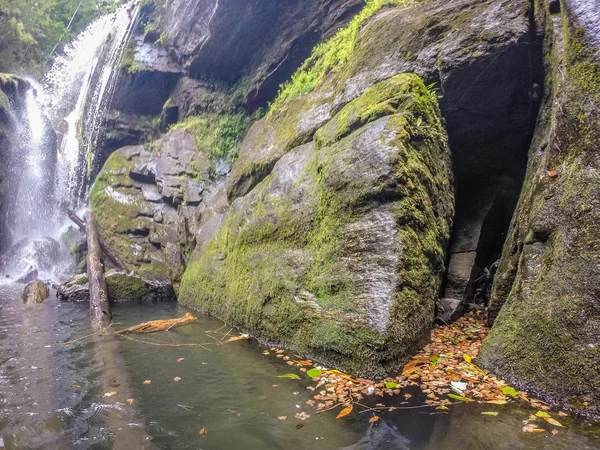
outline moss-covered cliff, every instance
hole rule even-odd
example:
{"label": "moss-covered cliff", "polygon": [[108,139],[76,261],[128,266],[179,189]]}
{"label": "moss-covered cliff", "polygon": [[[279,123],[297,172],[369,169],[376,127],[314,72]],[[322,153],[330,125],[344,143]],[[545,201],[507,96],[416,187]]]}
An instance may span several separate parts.
{"label": "moss-covered cliff", "polygon": [[600,52],[590,42],[592,37],[568,2],[563,2],[563,13],[550,15],[547,2],[538,4],[538,17],[545,26],[546,96],[529,154],[528,173],[495,282],[490,309],[490,320],[494,325],[481,353],[481,363],[517,385],[537,392],[572,409],[595,414],[600,413],[600,358],[599,337],[600,309],[598,302],[600,291],[600,235],[598,231],[600,220],[600,110]]}

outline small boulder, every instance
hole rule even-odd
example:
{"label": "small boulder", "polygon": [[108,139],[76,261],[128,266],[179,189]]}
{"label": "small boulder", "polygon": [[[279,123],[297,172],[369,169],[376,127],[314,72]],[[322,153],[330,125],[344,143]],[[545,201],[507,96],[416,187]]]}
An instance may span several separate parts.
{"label": "small boulder", "polygon": [[28,284],[25,288],[22,295],[23,303],[30,305],[39,304],[43,302],[49,295],[49,289],[46,284],[39,280],[37,280]]}
{"label": "small boulder", "polygon": [[438,301],[437,306],[437,311],[436,315],[435,322],[444,325],[453,322],[460,318],[463,312],[463,303],[461,300],[454,298],[443,298]]}

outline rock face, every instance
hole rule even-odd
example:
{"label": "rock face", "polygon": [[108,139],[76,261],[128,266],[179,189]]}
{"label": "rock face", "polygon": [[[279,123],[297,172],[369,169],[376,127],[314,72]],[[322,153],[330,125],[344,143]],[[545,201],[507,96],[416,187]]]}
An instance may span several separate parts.
{"label": "rock face", "polygon": [[600,219],[600,113],[598,109],[600,98],[600,53],[596,44],[599,36],[596,28],[589,26],[590,13],[597,15],[592,2],[566,1],[562,12],[550,15],[547,3],[541,2],[537,5],[539,19],[545,26],[546,89],[544,103],[530,150],[527,177],[504,250],[493,291],[489,319],[494,325],[482,349],[480,363],[521,387],[533,390],[567,407],[589,414],[600,414],[600,360],[599,337],[600,309],[597,304],[600,288],[600,237],[597,225]]}
{"label": "rock face", "polygon": [[181,284],[180,301],[247,329],[263,339],[275,340],[355,373],[377,375],[399,368],[416,349],[427,341],[436,297],[444,270],[444,252],[449,238],[453,208],[453,186],[450,154],[435,99],[416,75],[399,74],[370,88],[320,127],[310,142],[293,148],[278,161],[269,175],[246,195],[233,202],[229,215],[217,238],[209,242],[186,272]]}
{"label": "rock face", "polygon": [[23,292],[22,297],[23,303],[30,305],[41,304],[49,295],[49,290],[46,284],[41,281],[37,280],[28,284],[25,288]]}
{"label": "rock face", "polygon": [[202,2],[191,0],[173,0],[162,13],[152,37],[157,37],[163,33],[166,38],[166,44],[175,55],[176,61],[194,78],[202,77],[231,83],[247,76],[246,103],[251,107],[264,105],[276,96],[280,84],[285,81],[310,54],[313,47],[349,21],[364,5],[364,0],[291,0],[284,2],[276,2],[269,0],[213,0]]}
{"label": "rock face", "polygon": [[[176,301],[176,296],[172,285],[169,280],[155,277],[132,274],[111,270],[109,270],[105,276],[107,287],[107,291],[110,302],[147,302]],[[73,277],[61,285],[57,292],[57,298],[62,301],[75,302],[89,302],[89,287],[87,274],[81,274]]]}
{"label": "rock face", "polygon": [[180,279],[185,267],[185,261],[195,247],[196,219],[195,213],[204,196],[217,188],[209,173],[213,163],[205,154],[197,150],[193,135],[179,128],[152,145],[126,147],[112,154],[96,181],[90,196],[91,207],[97,219],[100,231],[106,242],[130,269],[151,275],[168,276],[175,280]]}

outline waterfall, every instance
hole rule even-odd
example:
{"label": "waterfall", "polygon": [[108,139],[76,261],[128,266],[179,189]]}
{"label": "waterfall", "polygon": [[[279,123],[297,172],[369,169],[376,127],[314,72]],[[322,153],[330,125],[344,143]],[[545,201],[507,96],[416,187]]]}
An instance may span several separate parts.
{"label": "waterfall", "polygon": [[27,92],[25,102],[14,122],[16,126],[15,138],[10,148],[13,191],[6,219],[13,246],[0,256],[0,272],[4,278],[25,280],[34,277],[56,282],[62,281],[74,270],[73,262],[63,238],[72,224],[67,218],[66,209],[79,210],[85,207],[84,200],[90,185],[89,174],[96,157],[94,151],[100,138],[100,129],[106,113],[110,106],[119,71],[119,65],[138,17],[139,7],[137,0],[132,0],[113,13],[103,16],[91,24],[56,57],[51,68],[40,84],[30,81],[32,88]]}

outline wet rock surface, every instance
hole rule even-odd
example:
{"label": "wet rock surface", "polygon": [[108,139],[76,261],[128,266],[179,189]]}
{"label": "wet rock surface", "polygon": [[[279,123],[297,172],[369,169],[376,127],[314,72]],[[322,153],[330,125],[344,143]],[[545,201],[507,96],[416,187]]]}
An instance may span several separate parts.
{"label": "wet rock surface", "polygon": [[[171,283],[168,279],[143,275],[122,272],[113,270],[108,270],[105,277],[107,286],[107,291],[110,302],[150,302],[173,301],[177,299]],[[57,298],[61,301],[65,301],[78,303],[89,301],[89,287],[87,274],[81,274],[73,277],[60,285],[57,291]]]}
{"label": "wet rock surface", "polygon": [[600,277],[598,233],[600,187],[598,150],[600,119],[597,105],[600,98],[600,56],[595,43],[597,29],[589,24],[589,2],[563,2],[567,7],[559,14],[548,14],[547,4],[540,4],[540,19],[546,30],[545,48],[547,65],[546,94],[529,154],[528,172],[494,283],[490,307],[489,320],[493,327],[481,351],[480,363],[519,386],[540,393],[565,407],[587,414],[600,415],[600,355],[598,351],[598,338]]}
{"label": "wet rock surface", "polygon": [[23,292],[22,297],[23,303],[30,305],[41,304],[49,295],[49,289],[47,285],[41,281],[37,280],[28,284],[25,288]]}
{"label": "wet rock surface", "polygon": [[152,145],[126,147],[115,152],[106,163],[95,184],[91,196],[91,204],[99,225],[101,236],[129,268],[152,275],[167,276],[175,280],[179,279],[185,269],[185,261],[194,248],[198,219],[196,210],[206,196],[216,190],[217,186],[210,172],[213,163],[210,158],[196,148],[193,135],[179,128]]}

